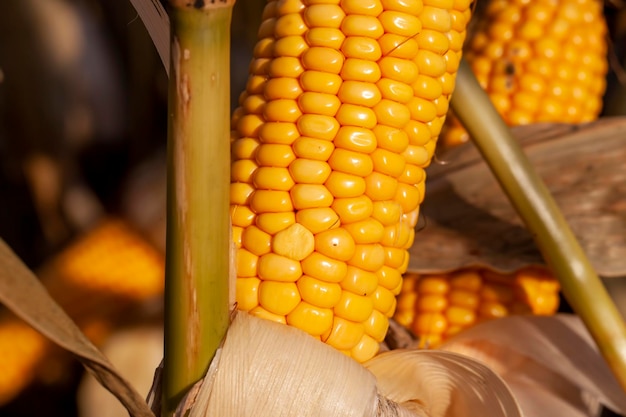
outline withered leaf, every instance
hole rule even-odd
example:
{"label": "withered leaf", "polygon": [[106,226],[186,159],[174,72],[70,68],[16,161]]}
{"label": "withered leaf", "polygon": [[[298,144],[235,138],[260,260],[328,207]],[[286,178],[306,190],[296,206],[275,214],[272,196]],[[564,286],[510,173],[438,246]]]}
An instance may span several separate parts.
{"label": "withered leaf", "polygon": [[[598,274],[605,277],[626,276],[626,134],[626,117],[608,117],[583,125],[555,124],[539,124],[513,128],[512,132],[520,142],[531,163],[544,181]],[[531,235],[474,145],[469,143],[438,156],[429,169],[425,200],[421,209],[422,220],[418,226],[408,269],[414,272],[441,272],[469,266],[487,266],[505,273],[529,265],[545,264]]]}

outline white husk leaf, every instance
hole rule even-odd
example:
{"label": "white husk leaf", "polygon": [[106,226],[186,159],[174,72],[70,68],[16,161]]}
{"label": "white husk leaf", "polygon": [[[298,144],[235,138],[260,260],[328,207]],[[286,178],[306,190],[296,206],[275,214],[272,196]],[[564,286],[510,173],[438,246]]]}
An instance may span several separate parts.
{"label": "white husk leaf", "polygon": [[130,0],[132,4],[138,13],[146,28],[155,46],[163,64],[166,72],[169,76],[170,39],[170,31],[169,16],[164,8],[158,0]]}
{"label": "white husk leaf", "polygon": [[502,379],[487,367],[473,359],[455,353],[432,350],[410,350],[398,349],[380,354],[363,365],[377,377],[379,391],[387,398],[400,404],[406,408],[421,410],[430,417],[461,417],[483,415],[494,417],[521,417],[522,414],[513,396]]}
{"label": "white husk leaf", "polygon": [[599,352],[581,320],[576,315],[560,314],[554,317],[514,316],[482,323],[455,336],[443,344],[441,350],[460,353],[481,361],[500,375],[512,390],[526,417],[543,417],[547,415],[580,416],[595,416],[600,403],[621,414],[626,414],[626,396]]}

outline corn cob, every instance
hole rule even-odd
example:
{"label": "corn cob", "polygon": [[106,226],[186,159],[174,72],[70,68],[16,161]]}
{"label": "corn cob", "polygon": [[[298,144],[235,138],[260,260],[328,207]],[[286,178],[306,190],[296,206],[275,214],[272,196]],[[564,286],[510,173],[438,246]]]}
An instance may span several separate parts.
{"label": "corn cob", "polygon": [[264,10],[247,86],[232,117],[231,215],[237,255],[237,307],[252,314],[299,328],[361,362],[375,356],[386,333],[408,261],[407,249],[412,245],[419,207],[424,195],[424,168],[428,165],[446,115],[471,11],[469,0],[269,0]]}
{"label": "corn cob", "polygon": [[[608,69],[607,52],[607,28],[603,13],[603,2],[594,0],[529,1],[492,0],[486,7],[484,17],[477,21],[475,30],[466,45],[465,56],[479,82],[491,98],[492,102],[507,124],[514,126],[540,122],[580,123],[594,120],[600,114]],[[468,141],[468,134],[454,117],[449,117],[442,132],[441,141],[443,146],[451,146]]]}
{"label": "corn cob", "polygon": [[[128,311],[145,301],[161,295],[163,290],[164,257],[123,221],[111,218],[103,221],[93,229],[72,242],[37,271],[37,275],[52,297],[79,326],[88,338],[96,344],[102,343],[119,322],[129,321]],[[3,311],[0,315],[0,406],[11,400],[33,381],[39,378],[50,380],[56,378],[46,374],[49,370],[43,365],[56,355],[53,345],[42,335],[12,314]]]}
{"label": "corn cob", "polygon": [[411,273],[405,275],[402,290],[398,297],[398,308],[393,318],[400,324],[414,333],[418,338],[420,347],[435,347],[451,336],[482,321],[515,314],[550,315],[557,311],[559,304],[559,283],[546,269],[537,267],[526,267],[512,274],[502,274],[486,269],[461,269],[448,274],[426,274],[422,275]]}

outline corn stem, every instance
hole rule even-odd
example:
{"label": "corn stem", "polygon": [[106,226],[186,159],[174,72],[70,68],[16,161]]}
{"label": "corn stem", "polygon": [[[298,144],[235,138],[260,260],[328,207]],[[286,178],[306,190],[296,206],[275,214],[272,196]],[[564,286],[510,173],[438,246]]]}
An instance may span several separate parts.
{"label": "corn stem", "polygon": [[205,5],[204,1],[182,2],[170,0],[171,44],[169,95],[167,201],[164,368],[162,410],[163,417],[171,415],[190,387],[204,376],[214,355],[226,332],[229,322],[229,218],[230,74],[230,29],[233,1],[219,1]]}
{"label": "corn stem", "polygon": [[622,387],[626,392],[626,326],[620,314],[547,188],[532,166],[521,148],[479,84],[467,63],[462,61],[457,77],[456,88],[451,101],[452,108],[468,132],[515,208],[532,234],[545,260],[560,281],[563,293],[572,308],[585,324]]}

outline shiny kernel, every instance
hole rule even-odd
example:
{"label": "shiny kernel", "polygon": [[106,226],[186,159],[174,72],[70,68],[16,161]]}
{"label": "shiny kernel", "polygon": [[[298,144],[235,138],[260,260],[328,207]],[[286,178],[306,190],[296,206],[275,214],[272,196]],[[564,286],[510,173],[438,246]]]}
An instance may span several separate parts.
{"label": "shiny kernel", "polygon": [[275,56],[300,57],[304,51],[308,48],[308,46],[305,40],[302,36],[288,36],[283,38],[276,40],[274,47],[274,52]]}
{"label": "shiny kernel", "polygon": [[297,286],[294,282],[262,281],[259,286],[259,304],[268,311],[277,315],[286,315],[292,311],[297,306],[301,300]]}
{"label": "shiny kernel", "polygon": [[422,11],[423,7],[423,0],[382,0],[382,3],[385,10],[390,10],[407,13],[413,15],[418,15]]}
{"label": "shiny kernel", "polygon": [[280,78],[272,78],[267,81],[265,86],[264,95],[267,100],[273,100],[282,98],[294,100],[303,92],[297,79],[282,77]]}
{"label": "shiny kernel", "polygon": [[377,143],[376,137],[372,132],[372,130],[353,126],[342,126],[339,130],[334,140],[335,147],[360,152],[369,153],[376,149]]}
{"label": "shiny kernel", "polygon": [[257,189],[280,190],[289,191],[294,184],[294,181],[286,168],[262,166],[257,169],[254,174],[253,183]]}
{"label": "shiny kernel", "polygon": [[381,240],[381,244],[385,246],[397,248],[404,248],[410,238],[410,232],[412,229],[409,224],[403,223],[397,223],[394,225],[389,225],[384,228],[383,235]]}
{"label": "shiny kernel", "polygon": [[425,313],[417,315],[417,316],[412,326],[412,330],[418,335],[422,335],[431,334],[438,335],[443,334],[447,327],[448,322],[444,315],[440,313]]}
{"label": "shiny kernel", "polygon": [[418,97],[414,97],[406,106],[410,112],[411,119],[419,122],[426,123],[430,122],[437,117],[437,110],[432,100],[426,100],[422,98]]}
{"label": "shiny kernel", "polygon": [[355,247],[355,254],[348,262],[348,264],[369,271],[374,272],[381,268],[384,264],[385,254],[383,247],[378,244],[357,244]]}
{"label": "shiny kernel", "polygon": [[369,335],[365,334],[361,339],[357,345],[350,350],[350,356],[359,363],[363,363],[374,357],[380,349],[379,343],[371,337]]}
{"label": "shiny kernel", "polygon": [[271,144],[263,143],[258,148],[256,154],[256,161],[259,166],[272,167],[278,167],[285,168],[289,166],[296,158],[291,146],[283,144]]}
{"label": "shiny kernel", "polygon": [[407,163],[422,167],[426,166],[430,160],[431,156],[428,152],[424,146],[409,145],[403,153],[404,158]]}
{"label": "shiny kernel", "polygon": [[342,83],[341,77],[337,74],[320,71],[306,70],[301,75],[299,80],[303,90],[308,91],[330,94],[337,94]]}
{"label": "shiny kernel", "polygon": [[307,137],[301,137],[294,142],[293,149],[295,153],[298,157],[322,161],[327,161],[335,148],[332,142],[326,140]]}
{"label": "shiny kernel", "polygon": [[303,114],[296,100],[290,99],[278,99],[269,101],[268,101],[264,107],[263,115],[268,122],[295,122]]}
{"label": "shiny kernel", "polygon": [[270,280],[284,282],[295,282],[302,274],[302,270],[300,262],[274,253],[267,253],[259,258],[258,265],[258,277],[264,280]]}
{"label": "shiny kernel", "polygon": [[248,204],[248,199],[254,189],[251,185],[246,183],[237,182],[230,184],[230,204],[243,205]]}
{"label": "shiny kernel", "polygon": [[374,201],[373,206],[372,217],[378,221],[385,226],[388,226],[396,224],[400,221],[402,210],[402,206],[398,202],[392,201]]}
{"label": "shiny kernel", "polygon": [[418,51],[418,42],[413,38],[409,38],[391,33],[386,33],[378,40],[383,56],[389,56],[406,59],[413,59]]}
{"label": "shiny kernel", "polygon": [[371,38],[359,36],[348,36],[342,44],[341,50],[347,58],[355,58],[367,60],[376,61],[382,56],[382,52],[377,41]]}
{"label": "shiny kernel", "polygon": [[294,208],[297,210],[312,208],[330,207],[333,201],[333,195],[329,189],[325,185],[319,184],[297,184],[291,189],[290,193]]}
{"label": "shiny kernel", "polygon": [[342,103],[348,103],[368,107],[372,107],[378,103],[381,99],[381,94],[376,84],[358,81],[351,81],[349,80],[342,83],[337,96]]}
{"label": "shiny kernel", "polygon": [[328,257],[318,252],[314,252],[303,260],[301,264],[304,274],[326,282],[337,283],[341,282],[344,278],[347,272],[347,265],[345,262]]}
{"label": "shiny kernel", "polygon": [[414,61],[388,56],[382,58],[379,62],[382,77],[388,78],[409,84],[411,84],[416,80],[418,73],[418,66]]}
{"label": "shiny kernel", "polygon": [[408,136],[404,130],[385,125],[379,124],[373,129],[378,145],[378,147],[396,153],[401,153],[405,151],[409,143]]}
{"label": "shiny kernel", "polygon": [[416,291],[421,294],[436,294],[441,295],[446,294],[449,290],[450,284],[445,275],[431,275],[423,277],[418,281]]}
{"label": "shiny kernel", "polygon": [[263,107],[267,101],[259,94],[254,94],[254,95],[247,96],[242,105],[246,113],[251,114],[262,114]]}
{"label": "shiny kernel", "polygon": [[297,282],[298,289],[303,300],[313,305],[324,308],[333,308],[340,300],[342,291],[341,287],[338,283],[332,282],[326,282],[304,274]]}
{"label": "shiny kernel", "polygon": [[286,319],[287,323],[308,333],[315,336],[319,336],[331,329],[333,321],[333,311],[326,308],[317,307],[306,302],[302,301],[298,305],[292,312],[287,315]]}
{"label": "shiny kernel", "polygon": [[291,145],[300,135],[295,123],[268,122],[263,124],[260,128],[258,134],[262,142],[266,144],[282,144]]}
{"label": "shiny kernel", "polygon": [[373,164],[370,155],[340,148],[336,148],[328,161],[328,163],[333,171],[338,171],[363,177],[369,175],[373,170]]}
{"label": "shiny kernel", "polygon": [[446,33],[452,29],[452,19],[450,13],[450,11],[429,6],[424,6],[419,16],[422,23],[423,29],[430,29],[442,33]]}
{"label": "shiny kernel", "polygon": [[409,38],[413,37],[420,33],[422,26],[420,21],[417,16],[401,12],[386,10],[378,16],[386,33],[391,33],[402,36],[405,36]]}
{"label": "shiny kernel", "polygon": [[345,319],[357,322],[362,322],[368,319],[372,312],[375,304],[373,297],[354,294],[348,291],[343,291],[340,299],[333,309],[335,315]]}
{"label": "shiny kernel", "polygon": [[348,14],[357,14],[371,16],[378,16],[383,10],[380,0],[341,0],[341,6],[344,11]]}
{"label": "shiny kernel", "polygon": [[393,292],[395,289],[402,290],[402,274],[396,269],[385,265],[380,269],[376,273],[378,280],[379,285]]}
{"label": "shiny kernel", "polygon": [[340,285],[344,290],[349,291],[355,294],[365,296],[372,294],[376,289],[378,285],[378,276],[372,272],[362,270],[353,266],[348,266],[346,277],[340,282]]}
{"label": "shiny kernel", "polygon": [[444,57],[433,52],[426,50],[419,50],[415,60],[417,64],[419,74],[435,77],[440,77],[446,74],[447,64]]}
{"label": "shiny kernel", "polygon": [[334,198],[343,198],[356,197],[362,195],[366,189],[366,183],[363,177],[358,176],[337,171],[332,171],[325,183],[325,185]]}
{"label": "shiny kernel", "polygon": [[258,139],[252,138],[239,138],[234,141],[231,146],[231,153],[233,158],[237,160],[242,159],[254,159],[254,155],[256,150],[260,143]]}
{"label": "shiny kernel", "polygon": [[339,5],[333,4],[314,4],[307,7],[304,12],[304,20],[309,28],[318,27],[339,28],[345,16],[345,13]]}
{"label": "shiny kernel", "polygon": [[[292,78],[296,78],[300,76],[304,70],[302,66],[299,58],[291,57],[287,57],[283,56],[272,59],[268,69],[268,75],[272,78],[285,77]],[[305,52],[303,55],[307,54]]]}
{"label": "shiny kernel", "polygon": [[377,104],[373,108],[378,123],[393,127],[400,129],[402,128],[407,124],[411,117],[411,113],[406,105],[387,99],[383,99]]}
{"label": "shiny kernel", "polygon": [[296,35],[302,35],[306,32],[307,28],[306,24],[303,19],[302,15],[298,13],[291,13],[280,17],[276,20],[274,32],[274,36],[277,38]]}
{"label": "shiny kernel", "polygon": [[248,250],[244,248],[239,248],[236,252],[236,261],[237,277],[257,277],[257,270],[258,256],[254,254]]}
{"label": "shiny kernel", "polygon": [[282,256],[299,261],[302,260],[308,256],[313,252],[315,245],[315,239],[312,232],[297,222],[287,228],[277,233],[272,240],[271,244],[273,252]]}
{"label": "shiny kernel", "polygon": [[302,58],[302,63],[305,69],[309,70],[322,71],[337,74],[339,74],[342,69],[344,61],[344,56],[340,51],[325,47],[312,47],[303,53]]}
{"label": "shiny kernel", "polygon": [[264,75],[254,75],[249,77],[246,83],[246,91],[250,94],[262,94],[265,83],[268,78]]}
{"label": "shiny kernel", "polygon": [[365,178],[365,194],[374,201],[390,200],[394,198],[398,184],[398,182],[395,178],[375,171]]}
{"label": "shiny kernel", "polygon": [[374,304],[374,308],[382,313],[388,317],[392,317],[395,311],[395,307],[397,302],[395,297],[393,293],[389,290],[381,286],[378,286],[375,292],[370,296]]}
{"label": "shiny kernel", "polygon": [[315,250],[321,254],[333,259],[343,261],[347,261],[354,255],[355,249],[355,243],[353,238],[348,231],[341,227],[319,232],[314,238],[315,244]]}
{"label": "shiny kernel", "polygon": [[384,34],[384,29],[379,19],[375,16],[371,16],[352,14],[348,14],[343,20],[341,26],[342,32],[347,36],[359,36],[368,37],[373,39],[377,39]]}
{"label": "shiny kernel", "polygon": [[381,69],[377,62],[368,61],[356,58],[347,58],[340,72],[342,79],[345,80],[361,81],[375,83],[381,78]]}
{"label": "shiny kernel", "polygon": [[449,307],[445,314],[450,324],[456,326],[467,327],[475,323],[476,319],[476,315],[474,311],[466,308],[455,306],[454,305]]}
{"label": "shiny kernel", "polygon": [[384,247],[385,257],[385,265],[389,266],[393,268],[397,268],[400,269],[402,265],[406,262],[408,255],[407,251],[401,248],[393,247]]}
{"label": "shiny kernel", "polygon": [[240,118],[237,124],[237,130],[241,137],[257,137],[258,130],[265,122],[261,115],[249,114],[250,115],[245,115]]}
{"label": "shiny kernel", "polygon": [[371,215],[373,207],[371,199],[366,196],[361,195],[361,196],[350,198],[335,198],[331,208],[336,212],[340,219],[342,224],[348,224],[366,219]]}
{"label": "shiny kernel", "polygon": [[293,206],[289,192],[285,191],[271,190],[257,190],[250,196],[250,208],[256,213],[272,213],[292,211],[293,210]]}
{"label": "shiny kernel", "polygon": [[305,114],[298,120],[297,125],[300,132],[303,136],[319,139],[328,140],[328,141],[333,140],[340,128],[339,124],[335,118],[330,116],[315,114]]}
{"label": "shiny kernel", "polygon": [[420,49],[425,49],[440,55],[444,55],[449,49],[450,43],[447,37],[444,33],[434,30],[423,30],[416,38]]}
{"label": "shiny kernel", "polygon": [[303,113],[331,116],[335,115],[341,103],[337,96],[328,94],[312,92],[305,92],[298,98],[298,103]]}
{"label": "shiny kernel", "polygon": [[243,247],[255,255],[260,256],[264,254],[269,253],[271,249],[271,235],[270,235],[259,228],[253,225],[251,225],[245,229],[242,235],[242,243]]}
{"label": "shiny kernel", "polygon": [[394,200],[398,202],[401,205],[403,212],[410,212],[416,209],[422,201],[423,197],[421,193],[420,188],[412,184],[398,183]]}
{"label": "shiny kernel", "polygon": [[267,320],[283,324],[286,324],[286,320],[284,316],[275,314],[268,311],[260,306],[258,306],[249,311],[251,315]]}
{"label": "shiny kernel", "polygon": [[258,298],[258,290],[261,280],[255,277],[249,278],[236,278],[236,293],[235,297],[238,309],[244,311],[248,311],[258,306],[259,305]]}
{"label": "shiny kernel", "polygon": [[333,320],[333,326],[331,330],[322,336],[322,341],[335,348],[341,350],[348,350],[356,346],[363,336],[365,332],[364,327],[362,323],[358,323],[335,316]]}
{"label": "shiny kernel", "polygon": [[404,172],[405,164],[405,160],[400,154],[380,148],[377,148],[371,155],[371,159],[373,163],[374,169],[377,172],[394,177],[399,177]]}
{"label": "shiny kernel", "polygon": [[305,7],[302,0],[283,0],[277,1],[276,10],[276,16],[281,16],[294,13],[298,13],[302,11]]}
{"label": "shiny kernel", "polygon": [[253,223],[255,217],[255,213],[250,207],[243,205],[232,205],[230,209],[231,220],[234,226],[247,227]]}
{"label": "shiny kernel", "polygon": [[332,208],[313,208],[309,209],[299,210],[296,214],[296,221],[308,229],[314,234],[339,226],[339,217]]}
{"label": "shiny kernel", "polygon": [[462,289],[457,289],[453,286],[449,294],[449,298],[451,305],[465,308],[471,310],[476,310],[480,303],[480,299],[477,293],[470,291]]}
{"label": "shiny kernel", "polygon": [[384,228],[382,224],[373,218],[368,218],[368,219],[343,225],[343,226],[353,237],[356,243],[360,244],[375,243],[379,243],[382,239],[384,232]]}
{"label": "shiny kernel", "polygon": [[253,52],[253,57],[258,59],[259,58],[273,58],[274,38],[264,38],[258,40],[254,47]]}
{"label": "shiny kernel", "polygon": [[425,170],[421,167],[409,164],[405,164],[405,169],[401,176],[397,178],[400,182],[411,185],[417,184],[425,181],[426,176]]}
{"label": "shiny kernel", "polygon": [[255,223],[259,228],[269,234],[273,235],[277,233],[295,223],[295,214],[292,212],[282,212],[280,213],[263,213],[256,216]]}
{"label": "shiny kernel", "polygon": [[[249,68],[249,74],[257,76],[264,76],[268,73],[270,65],[272,58],[256,58],[251,61]],[[259,94],[259,92],[254,92],[246,90],[241,94],[239,98],[240,104],[244,98],[245,100],[245,94]]]}
{"label": "shiny kernel", "polygon": [[345,38],[345,36],[341,30],[336,28],[316,27],[312,27],[305,33],[305,39],[310,47],[319,47],[330,48],[335,50],[339,50]]}
{"label": "shiny kernel", "polygon": [[322,184],[326,181],[332,170],[330,166],[327,162],[303,158],[298,158],[290,164],[289,171],[294,181],[298,183],[309,184]]}
{"label": "shiny kernel", "polygon": [[371,130],[377,123],[376,115],[372,109],[362,106],[347,103],[341,105],[336,115],[337,121],[343,126],[350,126],[363,127]]}
{"label": "shiny kernel", "polygon": [[387,317],[382,313],[375,309],[372,312],[372,313],[368,319],[363,323],[365,329],[365,333],[371,337],[375,340],[380,343],[384,340],[389,326],[389,321]]}
{"label": "shiny kernel", "polygon": [[376,84],[381,96],[385,99],[392,100],[399,103],[406,103],[410,101],[414,94],[413,88],[408,84],[388,78],[381,78]]}

